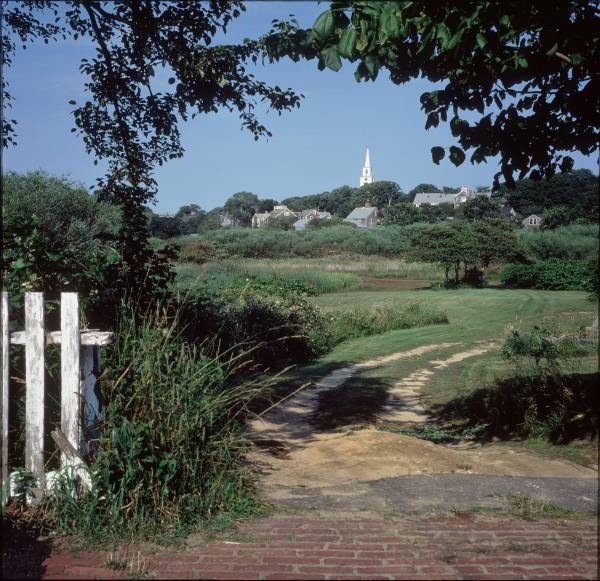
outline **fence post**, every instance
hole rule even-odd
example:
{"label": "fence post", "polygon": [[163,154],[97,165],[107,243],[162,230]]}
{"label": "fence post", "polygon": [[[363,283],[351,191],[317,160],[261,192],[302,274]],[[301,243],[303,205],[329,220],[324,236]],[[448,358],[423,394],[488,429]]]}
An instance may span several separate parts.
{"label": "fence post", "polygon": [[[81,415],[80,360],[79,302],[77,293],[66,293],[61,293],[61,431],[75,449],[79,449],[81,438]],[[62,458],[63,465],[67,465],[69,461],[63,453]]]}
{"label": "fence post", "polygon": [[25,347],[26,361],[26,403],[25,407],[26,415],[25,459],[26,469],[34,474],[39,483],[39,487],[43,490],[44,468],[44,427],[45,423],[44,392],[45,367],[44,358],[45,337],[44,326],[44,307],[43,292],[28,292],[25,296],[25,333],[26,343]]}
{"label": "fence post", "polygon": [[2,292],[1,299],[1,339],[2,343],[1,348],[2,388],[2,432],[1,455],[1,471],[2,485],[8,486],[8,443],[9,421],[9,381],[10,359],[9,354],[10,346],[9,313],[8,292]]}

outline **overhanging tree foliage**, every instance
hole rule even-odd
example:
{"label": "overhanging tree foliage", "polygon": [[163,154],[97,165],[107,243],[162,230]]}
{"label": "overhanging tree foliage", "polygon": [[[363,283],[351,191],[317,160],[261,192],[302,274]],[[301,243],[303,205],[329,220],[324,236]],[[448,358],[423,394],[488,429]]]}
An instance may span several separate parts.
{"label": "overhanging tree foliage", "polygon": [[[426,129],[447,121],[459,145],[432,148],[432,160],[438,164],[448,152],[451,162],[458,166],[464,162],[469,150],[471,163],[485,162],[489,157],[500,155],[500,171],[494,177],[494,188],[498,188],[501,175],[512,187],[514,172],[520,179],[528,175],[535,179],[573,168],[573,159],[562,153],[577,151],[589,155],[598,149],[598,134],[600,79],[597,63],[600,58],[600,14],[598,1],[577,0],[549,3],[545,0],[473,0],[457,3],[414,1],[368,1],[336,0],[317,18],[311,29],[301,29],[295,20],[275,22],[272,31],[263,38],[265,53],[272,61],[287,56],[294,60],[318,58],[318,67],[339,70],[344,59],[357,64],[355,76],[358,81],[375,80],[381,68],[387,70],[391,81],[399,85],[419,76],[444,86],[421,94],[421,106],[427,117]],[[473,122],[472,111],[479,113]]]}
{"label": "overhanging tree foliage", "polygon": [[[258,80],[247,70],[248,63],[258,60],[261,50],[258,42],[249,40],[237,45],[213,45],[216,34],[226,31],[228,24],[245,9],[241,1],[215,0],[205,3],[182,0],[129,0],[121,2],[98,0],[72,0],[66,3],[49,0],[25,0],[21,2],[2,3],[2,63],[4,70],[2,82],[3,105],[10,106],[11,97],[5,77],[17,44],[85,37],[96,46],[95,56],[81,61],[80,70],[86,79],[85,88],[89,99],[79,103],[72,101],[76,133],[82,137],[86,149],[95,159],[108,161],[108,172],[97,184],[102,199],[110,201],[122,209],[124,219],[119,249],[125,266],[122,283],[129,288],[160,287],[168,271],[147,244],[147,219],[144,206],[155,198],[156,186],[152,173],[156,166],[183,155],[178,123],[200,113],[210,113],[224,109],[238,113],[242,125],[257,138],[271,134],[254,113],[258,100],[277,112],[299,106],[299,95]],[[2,146],[15,144],[15,121],[6,117],[2,125]]]}

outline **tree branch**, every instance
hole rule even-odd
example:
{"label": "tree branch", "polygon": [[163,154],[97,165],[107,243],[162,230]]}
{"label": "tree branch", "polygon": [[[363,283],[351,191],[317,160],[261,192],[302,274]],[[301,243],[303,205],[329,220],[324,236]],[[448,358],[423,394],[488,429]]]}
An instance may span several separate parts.
{"label": "tree branch", "polygon": [[[128,146],[129,139],[127,133],[128,133],[127,126],[123,118],[115,91],[115,89],[118,85],[118,78],[114,71],[110,54],[99,27],[94,10],[89,0],[82,0],[82,4],[89,16],[91,25],[105,60],[108,73],[111,81],[110,98],[114,108],[126,158],[131,170],[135,168],[134,160],[131,158]],[[129,171],[129,176],[132,177],[133,172]]]}

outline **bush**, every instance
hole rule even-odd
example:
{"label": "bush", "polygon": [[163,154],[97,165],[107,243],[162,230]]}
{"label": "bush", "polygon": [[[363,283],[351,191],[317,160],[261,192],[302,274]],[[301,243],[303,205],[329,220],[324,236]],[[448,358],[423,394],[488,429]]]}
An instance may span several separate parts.
{"label": "bush", "polygon": [[237,285],[219,292],[214,288],[199,285],[193,288],[184,307],[187,326],[184,332],[189,341],[198,341],[210,336],[218,340],[223,349],[232,349],[237,353],[246,351],[252,346],[252,360],[271,369],[280,369],[291,363],[306,362],[327,352],[333,347],[333,336],[325,317],[319,308],[307,300],[306,295],[298,290],[298,283],[286,282],[245,279],[245,285],[241,288]]}
{"label": "bush", "polygon": [[519,231],[519,237],[526,254],[530,260],[542,260],[553,259],[576,260],[596,259],[598,252],[598,226],[594,224],[584,225],[573,225],[558,227],[552,230],[545,230],[534,228],[525,228]]}
{"label": "bush", "polygon": [[500,280],[503,285],[514,288],[532,288],[535,284],[535,269],[532,265],[526,264],[514,264],[508,263],[501,268],[500,275]]}
{"label": "bush", "polygon": [[502,355],[512,363],[511,376],[497,379],[493,384],[446,404],[441,410],[441,417],[447,420],[468,420],[468,425],[485,427],[487,437],[507,437],[540,438],[557,443],[565,443],[577,438],[597,438],[598,418],[596,411],[598,406],[597,373],[582,373],[582,363],[574,359],[583,357],[590,359],[597,354],[597,345],[585,346],[579,342],[576,332],[567,333],[544,326],[536,326],[525,332],[511,327],[502,349]]}
{"label": "bush", "polygon": [[380,226],[373,228],[355,228],[344,225],[335,225],[319,228],[307,228],[302,231],[275,231],[267,229],[224,229],[203,233],[202,239],[212,241],[224,251],[229,258],[278,258],[301,257],[319,257],[344,254],[349,255],[399,256],[407,252],[412,238],[425,226],[420,223],[408,226]]}
{"label": "bush", "polygon": [[538,262],[532,265],[518,264],[506,264],[500,272],[500,281],[507,286],[517,288],[530,288],[552,290],[588,290],[594,275],[593,264],[587,261],[563,260],[552,259]]}
{"label": "bush", "polygon": [[203,264],[212,260],[217,260],[225,256],[224,251],[215,242],[208,240],[204,240],[196,238],[187,238],[181,246],[178,256],[178,260],[185,263]]}

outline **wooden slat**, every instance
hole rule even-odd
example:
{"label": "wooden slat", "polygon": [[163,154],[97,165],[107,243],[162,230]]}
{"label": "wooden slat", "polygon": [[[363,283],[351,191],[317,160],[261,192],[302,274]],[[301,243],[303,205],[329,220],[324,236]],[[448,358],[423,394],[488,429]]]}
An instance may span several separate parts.
{"label": "wooden slat", "polygon": [[2,382],[2,396],[1,400],[2,410],[2,420],[1,465],[1,472],[2,484],[8,483],[8,443],[9,421],[9,371],[10,367],[9,352],[9,313],[8,292],[2,292],[1,299],[1,339],[2,343],[1,354]]}
{"label": "wooden slat", "polygon": [[83,410],[83,444],[80,451],[85,455],[89,453],[88,442],[99,437],[99,428],[101,423],[105,417],[105,410],[99,392],[97,382],[97,378],[100,373],[100,350],[98,346],[84,346],[82,356],[82,388]]}
{"label": "wooden slat", "polygon": [[[96,345],[101,346],[110,344],[112,340],[112,332],[106,332],[94,330],[89,330],[80,332],[80,339],[81,345]],[[16,345],[25,345],[26,341],[26,333],[22,331],[10,333],[10,343]],[[46,332],[46,345],[61,343],[61,331]]]}
{"label": "wooden slat", "polygon": [[45,372],[44,357],[44,310],[43,293],[37,292],[28,292],[25,296],[25,309],[26,343],[25,347],[26,359],[26,406],[25,461],[26,469],[32,472],[42,484],[43,479],[44,459],[44,422],[45,418],[44,401],[44,376]]}
{"label": "wooden slat", "polygon": [[73,468],[74,472],[73,476],[79,477],[82,485],[86,490],[90,490],[92,487],[92,483],[88,467],[75,448],[60,429],[51,432],[51,436],[61,452],[64,459],[64,465]]}
{"label": "wooden slat", "polygon": [[[77,293],[61,293],[61,431],[76,450],[80,447],[81,432],[80,361],[79,301]],[[68,459],[63,455],[63,465],[68,465]]]}

